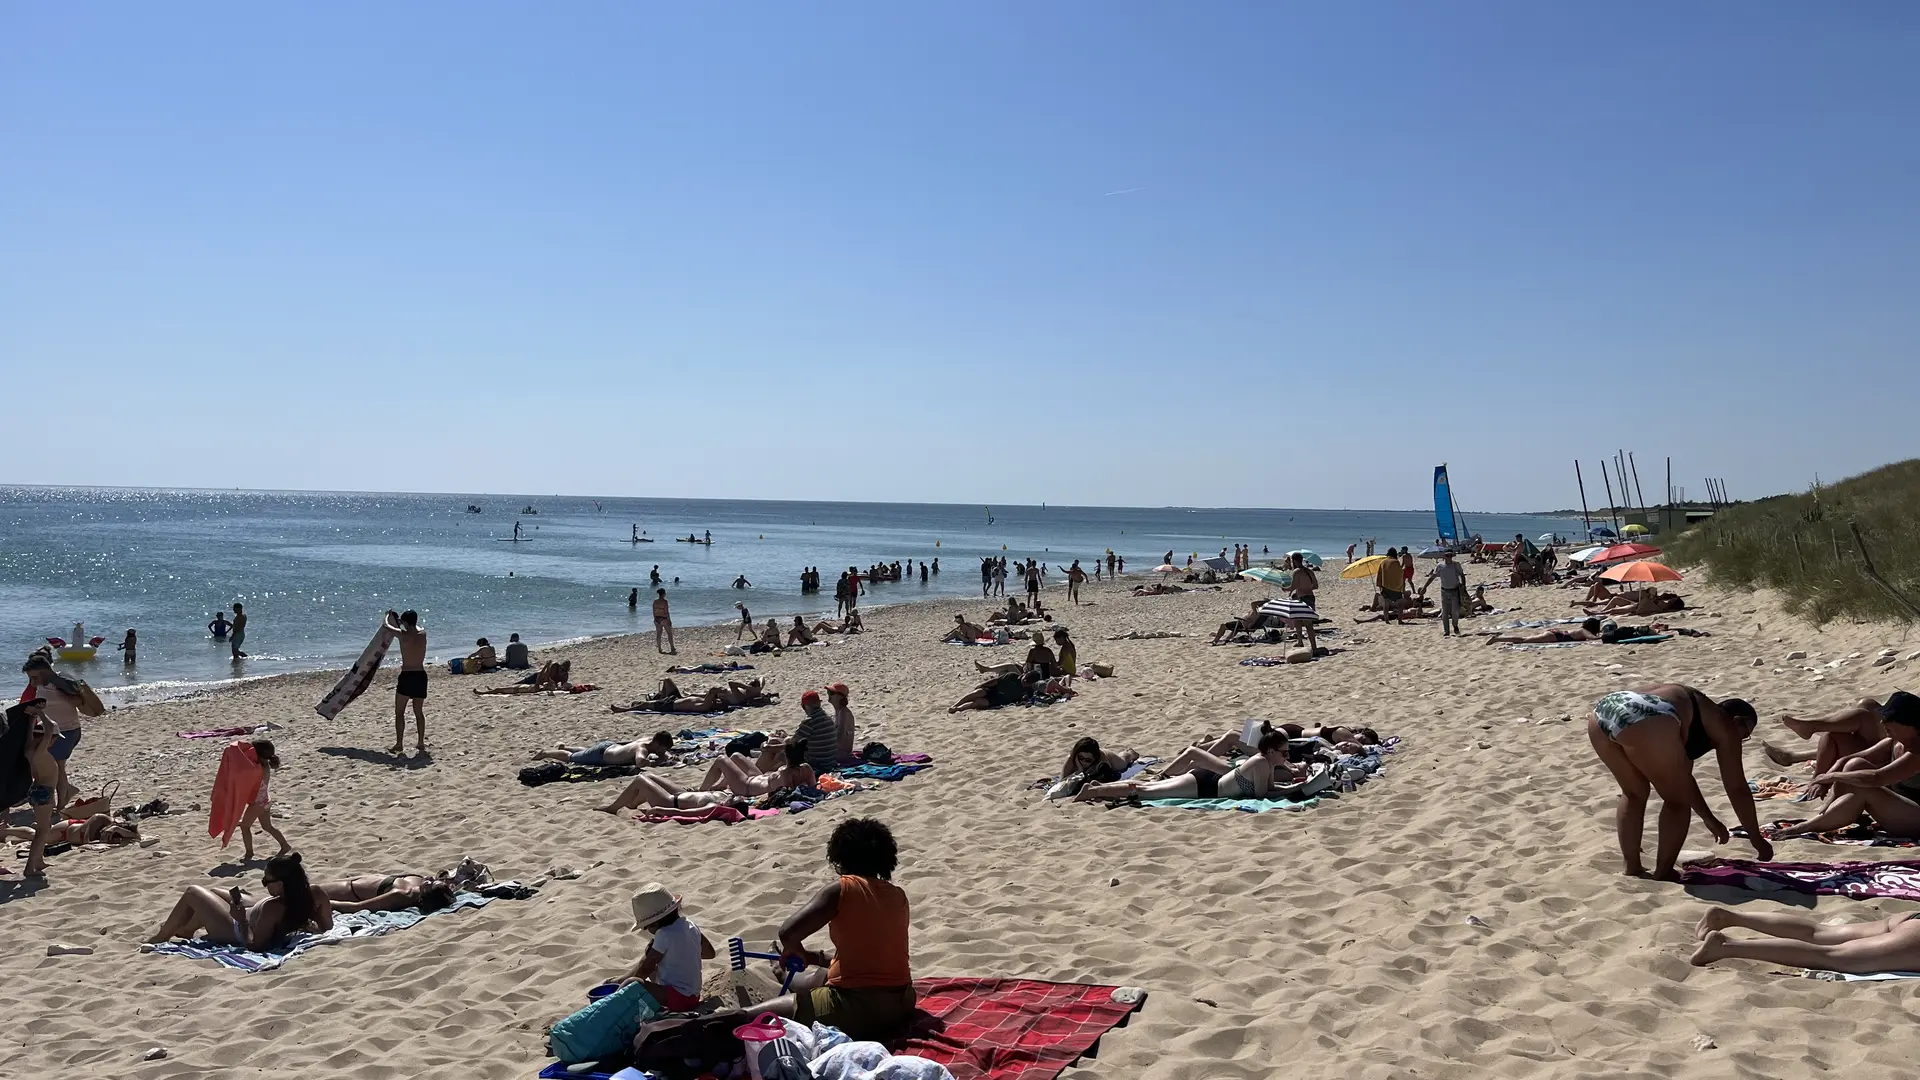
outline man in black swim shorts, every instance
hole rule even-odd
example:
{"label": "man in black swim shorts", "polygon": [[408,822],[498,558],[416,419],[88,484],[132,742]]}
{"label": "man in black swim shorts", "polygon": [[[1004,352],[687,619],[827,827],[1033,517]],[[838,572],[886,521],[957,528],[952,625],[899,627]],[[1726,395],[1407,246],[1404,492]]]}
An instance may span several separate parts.
{"label": "man in black swim shorts", "polygon": [[395,743],[388,751],[396,755],[402,752],[405,732],[405,712],[410,701],[415,715],[416,736],[415,749],[417,754],[427,752],[423,703],[427,696],[428,676],[425,668],[426,634],[415,611],[409,610],[399,614],[389,611],[385,628],[396,637],[401,651],[401,668],[396,689],[395,706]]}

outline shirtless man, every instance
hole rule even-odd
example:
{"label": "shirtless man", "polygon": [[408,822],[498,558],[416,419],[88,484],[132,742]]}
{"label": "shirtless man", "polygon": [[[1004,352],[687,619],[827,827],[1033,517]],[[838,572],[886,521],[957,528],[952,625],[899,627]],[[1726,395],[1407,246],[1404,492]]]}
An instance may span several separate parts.
{"label": "shirtless man", "polygon": [[248,654],[242,651],[241,647],[244,642],[247,620],[242,604],[236,602],[232,605],[233,617],[229,633],[229,642],[231,650],[231,659],[236,662],[247,657]]}
{"label": "shirtless man", "polygon": [[[656,637],[656,645],[657,651],[668,654],[675,654],[677,650],[674,643],[667,596],[665,588],[656,589],[656,597],[652,603],[652,613]],[[661,643],[664,634],[664,647]]]}
{"label": "shirtless man", "polygon": [[985,630],[981,627],[966,620],[964,614],[956,614],[954,618],[956,625],[940,640],[944,642],[954,642],[971,643],[985,635]]}
{"label": "shirtless man", "polygon": [[622,744],[608,740],[586,747],[562,745],[556,750],[534,752],[533,760],[552,760],[587,766],[670,765],[675,763],[672,753],[673,738],[670,733],[662,731],[649,738]]}
{"label": "shirtless man", "polygon": [[423,705],[428,689],[428,676],[425,666],[427,639],[424,629],[419,626],[417,612],[410,609],[401,613],[387,611],[386,630],[397,638],[401,653],[401,666],[395,696],[395,718],[396,740],[389,753],[397,755],[403,752],[406,708],[411,701],[415,719],[416,737],[415,753],[427,753]]}
{"label": "shirtless man", "polygon": [[1070,600],[1077,606],[1080,602],[1079,595],[1080,585],[1088,579],[1077,558],[1072,563],[1067,572],[1067,589]]}

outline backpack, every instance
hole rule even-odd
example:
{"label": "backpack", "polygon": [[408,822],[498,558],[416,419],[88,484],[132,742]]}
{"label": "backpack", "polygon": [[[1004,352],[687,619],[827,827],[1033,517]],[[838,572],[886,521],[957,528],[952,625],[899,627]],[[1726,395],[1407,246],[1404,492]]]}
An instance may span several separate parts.
{"label": "backpack", "polygon": [[894,763],[894,757],[890,749],[880,742],[870,742],[862,750],[860,754],[860,762],[870,764],[889,765]]}

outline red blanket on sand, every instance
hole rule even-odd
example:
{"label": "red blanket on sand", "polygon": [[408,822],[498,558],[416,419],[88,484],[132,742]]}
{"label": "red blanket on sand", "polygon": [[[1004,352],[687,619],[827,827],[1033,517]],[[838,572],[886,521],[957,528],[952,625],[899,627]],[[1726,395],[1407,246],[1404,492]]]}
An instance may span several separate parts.
{"label": "red blanket on sand", "polygon": [[1122,1023],[1139,1005],[1115,1003],[1110,996],[1116,987],[1053,983],[1020,979],[934,978],[916,980],[917,1007],[924,1014],[906,1040],[888,1048],[896,1054],[915,1055],[943,1064],[957,1080],[1050,1080],[1093,1048],[1103,1034]]}

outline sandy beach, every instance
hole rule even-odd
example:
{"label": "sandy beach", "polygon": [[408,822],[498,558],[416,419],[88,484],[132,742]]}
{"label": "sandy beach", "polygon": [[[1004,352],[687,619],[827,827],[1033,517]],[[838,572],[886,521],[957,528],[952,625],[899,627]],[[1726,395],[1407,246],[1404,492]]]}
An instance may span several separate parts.
{"label": "sandy beach", "polygon": [[[546,1063],[542,1032],[645,948],[627,915],[629,895],[650,879],[668,883],[710,938],[762,941],[825,876],[824,838],[849,815],[884,819],[900,839],[915,975],[1015,976],[1142,986],[1151,996],[1068,1080],[1208,1080],[1293,1074],[1365,1078],[1910,1076],[1914,983],[1832,983],[1784,976],[1745,961],[1699,970],[1686,961],[1705,902],[1676,886],[1620,877],[1612,825],[1615,787],[1589,749],[1584,723],[1595,698],[1628,684],[1672,680],[1756,702],[1763,737],[1782,740],[1781,713],[1815,713],[1912,682],[1911,661],[1870,666],[1881,648],[1914,649],[1899,631],[1870,623],[1807,627],[1766,598],[1686,585],[1692,608],[1673,621],[1711,634],[1650,645],[1511,651],[1442,638],[1437,624],[1354,626],[1371,586],[1331,580],[1320,605],[1334,620],[1333,655],[1304,666],[1241,667],[1274,647],[1207,647],[1212,628],[1268,590],[1255,584],[1140,599],[1111,584],[1088,587],[1082,608],[1048,589],[1082,656],[1118,669],[1059,705],[948,715],[946,707],[975,683],[974,660],[1017,660],[1019,650],[938,645],[956,610],[981,619],[988,603],[935,602],[866,611],[869,634],[751,661],[784,703],[727,717],[735,727],[794,728],[802,690],[844,680],[865,740],[934,755],[931,771],[799,814],[732,826],[646,824],[589,812],[619,781],[524,788],[515,778],[534,749],[649,733],[664,723],[607,711],[652,689],[669,663],[713,660],[732,629],[683,630],[677,659],[656,654],[650,635],[570,646],[574,677],[603,689],[569,697],[474,697],[468,690],[508,679],[436,675],[428,707],[432,760],[390,762],[392,669],[335,722],[312,712],[333,673],[267,679],[208,696],[113,712],[90,723],[73,771],[85,791],[119,779],[123,805],[165,795],[177,812],[146,824],[153,847],[71,851],[52,860],[44,889],[0,878],[1,973],[14,1001],[0,1062],[4,1074],[163,1078],[402,1076],[528,1080]],[[272,782],[277,819],[316,877],[439,868],[470,855],[521,881],[577,868],[531,898],[433,918],[400,933],[316,950],[260,975],[137,950],[187,883],[258,885],[257,866],[235,877],[204,822],[221,739],[182,740],[175,731],[267,722],[285,765]],[[1250,718],[1367,724],[1403,740],[1383,776],[1305,811],[1250,814],[1047,804],[1029,784],[1053,772],[1079,735],[1165,757]],[[1515,612],[1468,623],[1564,616],[1570,591],[1542,588],[1489,594]],[[1902,851],[1783,842],[1778,859],[1828,862],[1901,856]],[[1815,915],[1861,919],[1914,906],[1821,897]],[[1745,755],[1750,778],[1808,774],[1768,764],[1756,736]],[[709,994],[726,988],[725,960],[706,965]],[[1733,820],[1705,767],[1700,782],[1722,817]],[[1801,816],[1790,803],[1761,803],[1761,818]],[[92,955],[46,956],[51,942],[92,947]],[[1174,639],[1107,640],[1133,630],[1182,633]],[[1696,824],[1689,848],[1711,846]]]}

